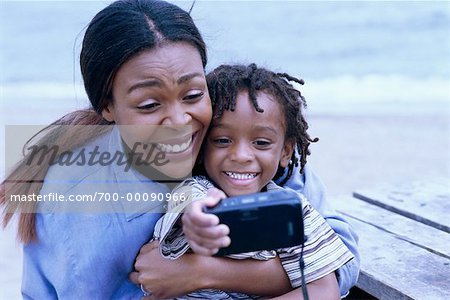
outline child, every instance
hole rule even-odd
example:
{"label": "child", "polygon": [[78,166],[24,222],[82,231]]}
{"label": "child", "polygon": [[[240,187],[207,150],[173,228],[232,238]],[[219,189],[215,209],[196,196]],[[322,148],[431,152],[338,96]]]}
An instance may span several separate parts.
{"label": "child", "polygon": [[[299,160],[294,150],[295,145],[302,154],[300,161],[302,170],[309,152],[308,147],[312,140],[306,132],[308,125],[302,114],[302,108],[306,106],[304,98],[288,81],[303,82],[286,74],[277,74],[252,64],[247,67],[243,66],[220,66],[207,76],[208,86],[215,114],[204,144],[204,153],[202,161],[203,174],[184,181],[173,193],[187,196],[186,201],[170,202],[167,214],[160,219],[155,229],[155,239],[159,239],[162,256],[174,259],[188,251],[190,246],[194,251],[202,247],[210,250],[203,254],[215,254],[219,247],[227,246],[230,242],[227,236],[219,238],[212,237],[200,243],[201,235],[193,235],[183,231],[178,221],[180,215],[188,205],[214,205],[221,198],[251,193],[281,189],[271,179],[281,175],[276,171],[288,168],[288,179]],[[307,237],[304,247],[305,277],[310,297],[314,299],[320,297],[340,298],[334,271],[354,257],[325,221],[311,206],[305,198],[299,194],[303,206],[305,233]],[[265,260],[278,256],[294,288],[301,286],[301,277],[299,267],[301,246],[289,248],[238,254],[228,256],[237,259],[245,259],[249,258]],[[201,290],[185,296],[186,298],[219,299],[237,298],[241,299],[256,298],[254,296],[215,290]],[[205,236],[219,221],[212,219],[216,216],[204,214],[205,225],[211,219],[211,225],[204,228]],[[288,294],[297,300],[302,298],[301,290],[297,289]],[[215,187],[223,191],[209,191]]]}

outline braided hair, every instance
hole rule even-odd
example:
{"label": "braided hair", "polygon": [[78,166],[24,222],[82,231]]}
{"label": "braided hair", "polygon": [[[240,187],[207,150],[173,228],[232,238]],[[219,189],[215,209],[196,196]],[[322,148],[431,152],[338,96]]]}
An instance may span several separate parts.
{"label": "braided hair", "polygon": [[[207,76],[207,83],[214,113],[213,118],[220,118],[225,110],[234,111],[236,107],[236,102],[237,94],[242,91],[247,91],[250,99],[256,111],[262,113],[264,110],[259,107],[256,94],[261,91],[272,95],[282,107],[284,112],[286,128],[285,139],[294,141],[300,154],[300,173],[302,173],[306,162],[306,157],[310,154],[309,147],[310,144],[318,141],[318,138],[312,139],[307,132],[308,124],[302,113],[306,106],[306,102],[300,91],[293,87],[291,81],[303,85],[304,81],[291,76],[285,73],[275,73],[264,68],[257,67],[255,63],[247,66],[241,65],[222,65],[210,72]],[[294,150],[289,163],[287,175],[281,184],[282,185],[290,178],[294,170],[294,166],[298,166],[299,160]],[[284,174],[284,170],[279,170],[274,179],[281,177]]]}

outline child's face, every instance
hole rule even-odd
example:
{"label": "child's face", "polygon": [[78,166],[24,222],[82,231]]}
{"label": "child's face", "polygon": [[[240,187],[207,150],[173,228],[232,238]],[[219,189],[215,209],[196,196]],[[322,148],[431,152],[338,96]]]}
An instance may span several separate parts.
{"label": "child's face", "polygon": [[290,159],[293,149],[293,143],[285,141],[285,127],[284,114],[281,106],[271,95],[261,92],[256,95],[259,106],[265,111],[261,113],[256,111],[248,96],[247,91],[242,91],[238,94],[235,111],[225,111],[219,119],[213,119],[209,134],[207,134],[204,161],[206,172],[217,185],[229,196],[259,192],[274,176],[279,165],[286,167]]}

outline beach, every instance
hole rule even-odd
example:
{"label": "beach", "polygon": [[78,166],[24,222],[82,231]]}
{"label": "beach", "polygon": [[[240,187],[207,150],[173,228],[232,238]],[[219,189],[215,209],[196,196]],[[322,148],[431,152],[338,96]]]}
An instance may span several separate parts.
{"label": "beach", "polygon": [[448,114],[434,115],[397,116],[393,115],[367,116],[319,116],[310,118],[310,131],[312,137],[318,136],[321,141],[310,146],[312,155],[308,160],[310,164],[323,180],[328,188],[328,192],[331,197],[338,195],[350,195],[354,189],[375,187],[384,184],[396,184],[435,177],[450,176],[450,111]]}
{"label": "beach", "polygon": [[[310,146],[311,154],[307,162],[321,178],[326,185],[330,202],[338,195],[351,196],[352,191],[361,188],[373,188],[387,184],[399,184],[428,178],[450,176],[450,113],[441,115],[411,116],[398,116],[390,115],[372,116],[315,115],[308,117],[311,137],[319,137],[321,141]],[[0,234],[0,270],[0,299],[20,299],[21,265],[21,252],[19,244],[15,243],[13,227]]]}

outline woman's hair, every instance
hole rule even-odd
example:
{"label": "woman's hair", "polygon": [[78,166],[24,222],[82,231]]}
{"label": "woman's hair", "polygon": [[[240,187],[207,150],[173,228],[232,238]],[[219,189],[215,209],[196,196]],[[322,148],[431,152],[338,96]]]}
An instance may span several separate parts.
{"label": "woman's hair", "polygon": [[205,44],[198,30],[189,14],[175,5],[163,1],[141,0],[121,0],[113,3],[98,13],[89,24],[84,37],[80,59],[81,71],[86,92],[94,110],[100,113],[112,100],[112,83],[116,73],[124,62],[144,50],[153,48],[167,42],[188,42],[199,51],[204,68],[207,62]]}
{"label": "woman's hair", "polygon": [[[300,91],[293,87],[291,81],[303,85],[304,81],[291,76],[285,73],[276,73],[263,68],[258,68],[254,63],[248,66],[240,65],[222,65],[210,72],[207,76],[207,83],[212,104],[215,118],[220,118],[225,110],[234,111],[236,106],[236,99],[239,92],[247,91],[250,98],[256,111],[262,113],[264,110],[259,107],[257,99],[257,93],[262,92],[267,93],[275,98],[282,107],[284,114],[286,130],[285,135],[285,140],[295,142],[299,152],[301,165],[300,172],[301,174],[306,163],[306,158],[310,153],[308,148],[311,142],[318,142],[318,138],[311,139],[307,132],[308,124],[302,112],[306,107],[306,102]],[[294,166],[298,166],[299,159],[294,150],[288,168],[288,173],[281,184],[282,185],[289,179],[293,172]],[[276,178],[284,174],[284,172],[277,172]]]}
{"label": "woman's hair", "polygon": [[[53,123],[37,134],[25,144],[24,149],[32,144],[37,145],[58,145],[59,150],[57,154],[76,148],[98,136],[101,132],[90,130],[62,130],[54,128],[63,125],[106,125],[111,124],[101,117],[101,112],[113,101],[112,84],[116,73],[125,62],[143,51],[155,48],[169,42],[185,42],[195,47],[199,52],[204,68],[207,62],[206,46],[198,29],[188,13],[175,5],[163,1],[151,0],[119,0],[106,7],[95,16],[87,27],[84,37],[80,57],[80,63],[83,80],[86,92],[91,105],[90,109],[73,112]],[[35,216],[34,209],[37,202],[14,204],[7,199],[7,194],[27,195],[38,194],[42,187],[44,178],[50,165],[50,161],[33,165],[26,164],[31,153],[27,153],[0,185],[0,205],[4,206],[3,217],[3,225],[7,226],[14,214],[20,213],[18,232],[19,239],[26,243],[36,239]]]}

